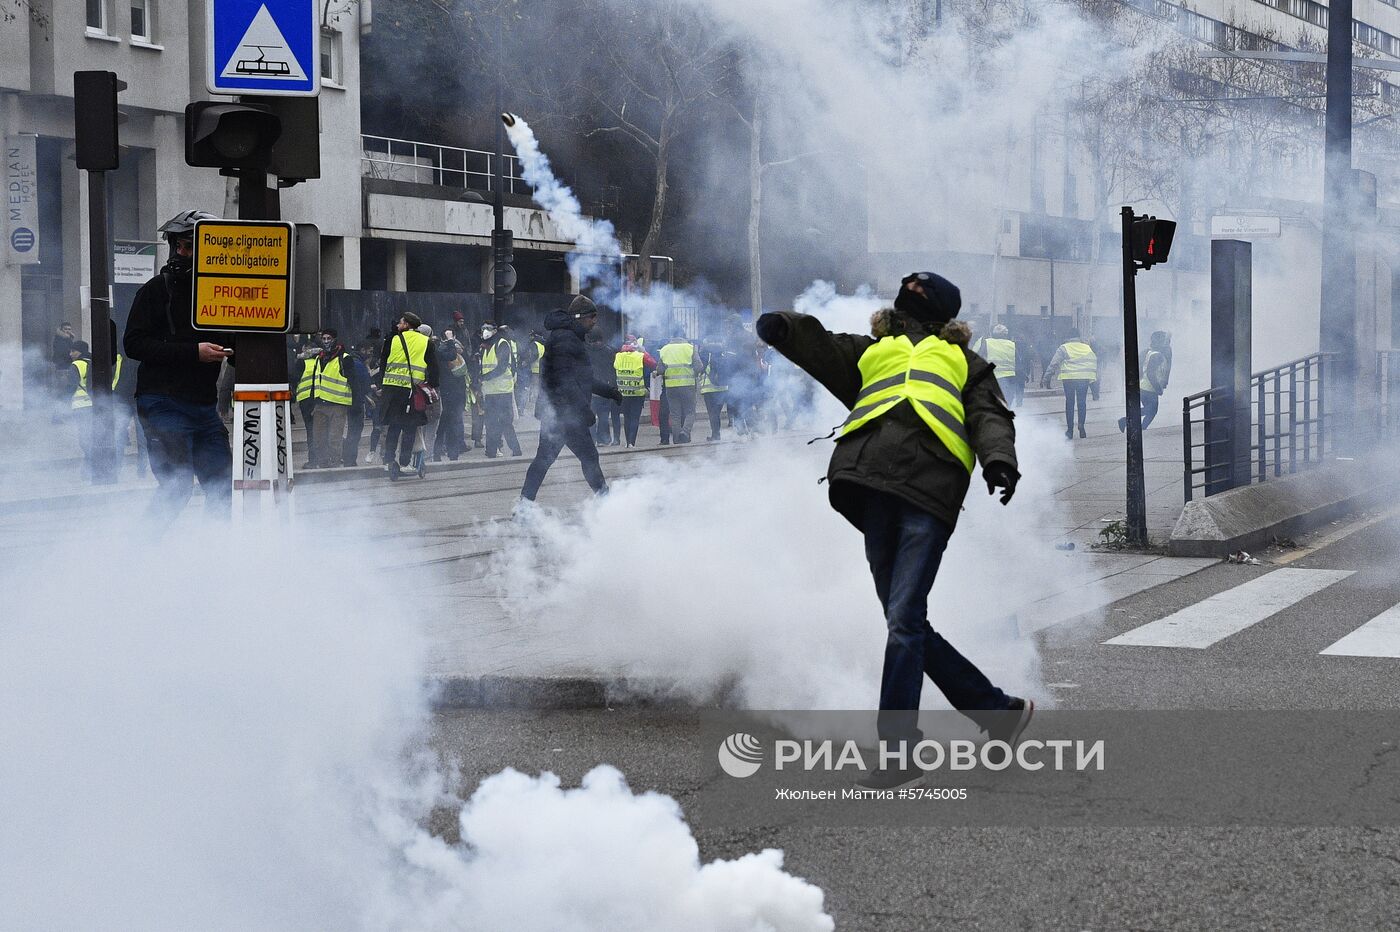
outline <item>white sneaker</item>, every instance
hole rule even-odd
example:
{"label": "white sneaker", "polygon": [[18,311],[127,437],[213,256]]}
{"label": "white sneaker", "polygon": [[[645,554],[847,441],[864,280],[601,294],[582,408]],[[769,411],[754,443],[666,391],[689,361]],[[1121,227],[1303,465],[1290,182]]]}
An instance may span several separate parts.
{"label": "white sneaker", "polygon": [[366,454],[364,461],[365,465],[373,465],[379,457],[375,451],[371,451]]}

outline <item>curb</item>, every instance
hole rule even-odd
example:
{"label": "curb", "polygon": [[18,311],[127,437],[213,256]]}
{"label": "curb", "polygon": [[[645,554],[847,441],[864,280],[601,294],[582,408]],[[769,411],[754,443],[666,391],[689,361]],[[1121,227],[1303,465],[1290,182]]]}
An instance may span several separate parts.
{"label": "curb", "polygon": [[1240,550],[1256,550],[1270,543],[1275,537],[1292,537],[1353,513],[1393,500],[1398,487],[1395,482],[1376,482],[1374,477],[1386,475],[1393,456],[1388,451],[1353,460],[1334,460],[1304,472],[1230,490],[1187,503],[1173,529],[1167,548],[1168,557],[1223,557]]}
{"label": "curb", "polygon": [[674,685],[661,680],[648,678],[634,679],[580,676],[518,675],[440,675],[427,677],[431,707],[435,712],[496,709],[569,710],[628,708],[672,709],[708,706],[713,703],[700,703],[674,695]]}
{"label": "curb", "polygon": [[[49,496],[0,502],[0,516],[30,513],[55,508],[61,509],[81,507],[90,504],[95,500],[109,500],[114,496],[149,496],[155,485],[114,489],[107,485]],[[384,465],[374,464],[351,467],[338,467],[296,471],[294,481],[296,486],[325,484],[350,480],[387,480]],[[528,465],[532,457],[528,455],[517,457],[507,455],[503,458],[488,459],[483,457],[475,459],[429,463],[428,474],[463,472],[480,469],[503,468],[516,464]],[[738,441],[727,438],[717,443],[702,443],[661,447],[657,445],[640,446],[629,449],[606,449],[598,451],[603,458],[630,457],[650,452],[669,457],[683,457],[690,451],[729,445]],[[414,474],[406,473],[401,481],[409,485],[418,479]]]}

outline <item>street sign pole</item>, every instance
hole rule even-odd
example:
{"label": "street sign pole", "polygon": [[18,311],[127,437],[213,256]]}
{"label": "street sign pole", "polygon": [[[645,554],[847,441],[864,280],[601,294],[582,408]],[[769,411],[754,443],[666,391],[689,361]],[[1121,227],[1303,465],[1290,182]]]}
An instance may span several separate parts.
{"label": "street sign pole", "polygon": [[1146,547],[1147,539],[1143,451],[1135,278],[1136,271],[1132,242],[1134,214],[1130,207],[1124,206],[1122,210],[1124,370],[1125,385],[1127,453],[1126,458],[1127,475],[1126,488],[1127,540],[1131,546]]}
{"label": "street sign pole", "polygon": [[[291,442],[291,394],[285,348],[286,334],[280,333],[240,333],[236,339],[236,381],[234,395],[234,456],[233,487],[236,501],[235,520],[254,519],[263,513],[265,505],[285,521],[291,518],[290,496],[294,479]],[[280,220],[280,199],[265,170],[241,170],[238,179],[239,218],[246,220]]]}
{"label": "street sign pole", "polygon": [[[269,97],[318,97],[321,88],[319,0],[209,0],[206,87],[213,94],[243,97],[245,104]],[[238,519],[256,516],[268,506],[289,519],[293,471],[290,438],[291,395],[284,334],[292,322],[294,233],[287,229],[286,277],[281,287],[285,326],[276,332],[243,332],[236,337],[235,440],[233,487],[240,504],[234,512]],[[287,134],[279,152],[259,151],[258,164],[225,170],[238,177],[239,219],[250,221],[280,221],[279,180],[270,174],[274,169],[287,176],[287,183],[320,176],[316,129],[309,125],[315,110],[292,109],[282,114],[273,106],[279,131]]]}

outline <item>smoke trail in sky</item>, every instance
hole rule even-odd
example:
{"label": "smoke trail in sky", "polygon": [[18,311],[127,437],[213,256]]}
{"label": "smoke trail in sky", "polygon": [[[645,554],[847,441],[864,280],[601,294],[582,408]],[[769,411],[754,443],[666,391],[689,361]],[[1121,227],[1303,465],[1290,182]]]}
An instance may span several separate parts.
{"label": "smoke trail in sky", "polygon": [[549,215],[562,234],[576,245],[575,254],[570,257],[571,264],[584,257],[619,257],[622,250],[611,221],[586,217],[576,196],[570,188],[555,176],[548,157],[541,149],[533,130],[524,119],[516,116],[506,131],[520,161],[522,178],[533,188],[533,198]]}

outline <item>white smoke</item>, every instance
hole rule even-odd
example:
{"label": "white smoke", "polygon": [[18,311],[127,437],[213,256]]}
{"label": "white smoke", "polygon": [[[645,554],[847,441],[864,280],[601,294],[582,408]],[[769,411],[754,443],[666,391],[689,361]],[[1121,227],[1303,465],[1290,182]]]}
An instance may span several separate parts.
{"label": "white smoke", "polygon": [[[0,892],[5,929],[284,930],[451,930],[469,928],[643,930],[661,915],[680,917],[673,928],[707,930],[829,929],[820,891],[783,873],[778,851],[703,865],[677,805],[663,796],[631,794],[615,770],[597,769],[579,789],[565,790],[551,774],[533,778],[511,772],[487,780],[464,805],[453,801],[436,758],[427,751],[421,612],[453,610],[429,600],[430,574],[406,570],[381,578],[352,569],[383,562],[359,531],[321,514],[311,538],[276,529],[201,528],[191,512],[162,547],[136,542],[94,551],[74,527],[140,529],[140,518],[119,509],[93,510],[64,523],[57,540],[34,528],[35,547],[0,571],[8,601],[0,635]],[[461,805],[462,843],[450,845],[423,830],[432,806]]]}
{"label": "white smoke", "polygon": [[564,236],[575,244],[567,259],[570,269],[579,276],[581,289],[595,299],[622,311],[629,320],[629,328],[647,333],[671,335],[673,308],[678,305],[703,309],[715,320],[726,310],[714,303],[703,287],[677,290],[666,282],[651,281],[637,287],[624,287],[620,263],[623,252],[611,221],[589,217],[583,213],[580,203],[570,187],[558,179],[528,122],[516,115],[506,132],[520,160],[522,177],[532,188],[532,197],[545,210]]}
{"label": "white smoke", "polygon": [[[532,187],[532,197],[548,214],[563,236],[576,245],[569,259],[572,268],[583,260],[620,257],[623,251],[610,220],[587,217],[573,191],[555,176],[548,157],[541,149],[533,130],[523,118],[515,116],[505,131],[520,161],[521,177]],[[616,281],[604,282],[615,287]]]}

